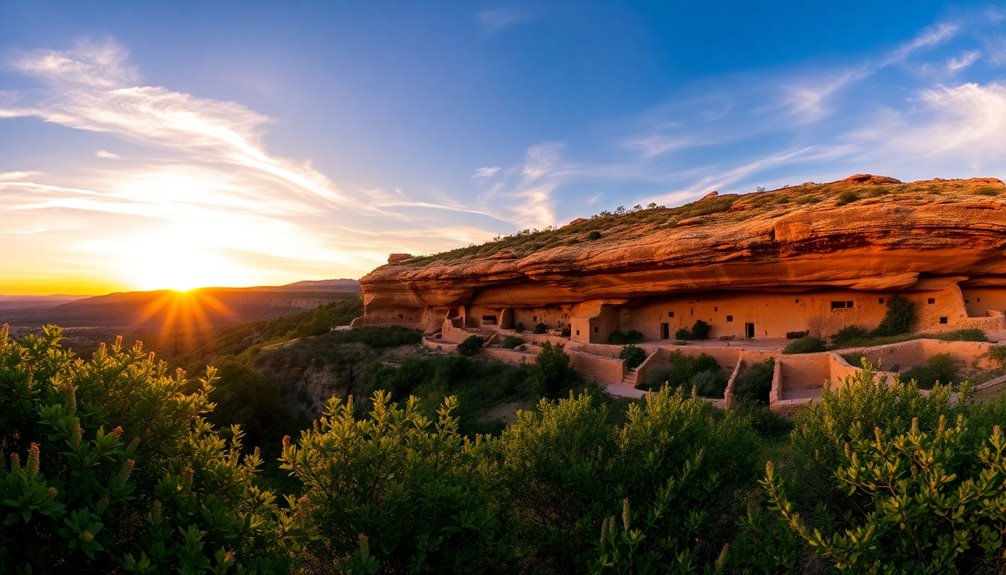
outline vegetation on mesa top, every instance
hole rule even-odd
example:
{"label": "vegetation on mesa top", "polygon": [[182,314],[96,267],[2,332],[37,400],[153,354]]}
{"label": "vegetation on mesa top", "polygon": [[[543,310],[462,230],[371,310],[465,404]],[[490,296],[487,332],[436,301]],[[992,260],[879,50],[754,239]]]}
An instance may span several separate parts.
{"label": "vegetation on mesa top", "polygon": [[653,231],[671,228],[743,221],[757,215],[775,216],[811,207],[839,207],[855,203],[864,205],[891,201],[923,203],[939,202],[952,203],[965,198],[1006,196],[1006,184],[996,179],[948,180],[933,180],[905,183],[893,179],[876,176],[857,175],[840,181],[828,183],[806,183],[770,191],[759,188],[754,192],[740,195],[711,193],[699,200],[677,207],[669,208],[652,203],[645,207],[637,204],[631,208],[620,206],[613,212],[603,211],[587,219],[581,218],[561,227],[548,227],[544,229],[525,229],[508,236],[498,236],[489,242],[426,256],[419,256],[403,261],[401,265],[420,265],[436,261],[451,261],[502,254],[519,257],[539,251],[597,241],[635,239]]}

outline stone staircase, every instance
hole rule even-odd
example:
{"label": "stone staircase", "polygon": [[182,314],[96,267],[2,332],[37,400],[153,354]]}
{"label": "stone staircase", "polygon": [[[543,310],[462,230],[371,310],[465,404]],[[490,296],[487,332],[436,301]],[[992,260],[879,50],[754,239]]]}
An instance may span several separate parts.
{"label": "stone staircase", "polygon": [[638,372],[636,368],[630,368],[626,370],[625,374],[621,383],[632,387],[636,387],[638,380]]}

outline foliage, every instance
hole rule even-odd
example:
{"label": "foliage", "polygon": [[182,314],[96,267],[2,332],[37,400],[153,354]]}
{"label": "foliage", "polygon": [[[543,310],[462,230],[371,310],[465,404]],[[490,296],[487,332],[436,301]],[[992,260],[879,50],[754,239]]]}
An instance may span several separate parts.
{"label": "foliage", "polygon": [[964,328],[936,334],[937,339],[945,341],[964,341],[987,342],[988,338],[983,330],[976,328]]}
{"label": "foliage", "polygon": [[905,297],[898,295],[887,298],[885,315],[879,326],[871,332],[871,336],[892,336],[904,333],[910,332],[916,320],[916,310],[915,303]]}
{"label": "foliage", "polygon": [[529,369],[528,380],[529,386],[533,393],[540,397],[555,398],[583,379],[570,366],[570,359],[561,345],[545,342]]}
{"label": "foliage", "polygon": [[697,320],[691,329],[692,339],[699,340],[705,340],[709,338],[711,327],[709,324],[702,320]]}
{"label": "foliage", "polygon": [[420,343],[422,336],[419,330],[412,329],[396,326],[364,326],[349,330],[332,332],[326,336],[327,343],[335,344],[360,343],[377,348],[416,344]]}
{"label": "foliage", "polygon": [[639,343],[643,341],[643,334],[640,332],[635,330],[631,330],[627,332],[623,332],[619,330],[614,330],[609,336],[608,343],[616,345],[625,345]]}
{"label": "foliage", "polygon": [[755,401],[764,404],[768,404],[774,372],[775,361],[772,357],[764,361],[752,363],[739,373],[734,383],[733,395],[735,399]]}
{"label": "foliage", "polygon": [[[840,570],[849,572],[902,573],[1000,572],[1004,568],[1002,531],[1006,530],[1006,520],[1000,503],[1006,500],[1006,444],[998,424],[1006,414],[1006,406],[1001,402],[983,406],[972,404],[966,389],[959,401],[951,402],[947,387],[936,387],[927,398],[913,384],[887,386],[869,366],[836,390],[826,390],[821,399],[798,417],[792,438],[794,460],[784,471],[768,464],[764,483],[774,508],[790,527],[820,558]],[[783,477],[795,469],[797,476]]]}
{"label": "foliage", "polygon": [[[703,390],[712,393],[711,397],[722,397],[722,388],[717,395],[715,392],[721,382],[724,389],[726,382],[718,363],[714,358],[704,353],[694,356],[686,355],[678,349],[668,354],[668,362],[666,366],[655,367],[648,372],[645,383],[639,387],[651,390],[656,390],[666,384],[673,388],[690,388],[701,382]],[[694,380],[700,373],[712,372],[719,373],[719,379],[709,375],[702,375],[698,382]]]}
{"label": "foliage", "polygon": [[284,536],[288,520],[275,504],[273,494],[254,485],[254,477],[260,462],[257,452],[242,458],[241,433],[235,428],[220,434],[201,417],[212,411],[207,396],[215,376],[211,369],[198,383],[188,380],[182,371],[170,376],[165,363],[158,363],[137,344],[131,348],[101,345],[90,360],[78,359],[60,346],[61,329],[47,325],[39,335],[28,335],[19,342],[9,340],[6,327],[0,329],[0,450],[9,456],[9,465],[0,464],[0,572],[112,571],[211,573],[254,569],[260,572],[289,572],[290,566]]}
{"label": "foliage", "polygon": [[543,334],[547,332],[548,326],[544,323],[540,322],[535,325],[533,332],[536,334]]}
{"label": "foliage", "polygon": [[502,536],[500,523],[490,509],[479,475],[482,444],[464,439],[458,432],[458,420],[451,414],[458,404],[455,398],[446,398],[434,422],[421,415],[414,397],[401,406],[391,403],[389,395],[380,391],[373,396],[371,412],[364,420],[354,418],[352,401],[344,403],[334,397],[327,404],[324,416],[309,430],[303,432],[296,443],[285,438],[281,465],[304,484],[303,495],[294,508],[296,521],[305,533],[312,534],[305,546],[310,562],[323,571],[358,572],[360,565],[369,572],[414,573],[476,573],[502,569],[509,559],[509,548]]}
{"label": "foliage", "polygon": [[267,435],[287,426],[289,417],[283,410],[276,408],[282,401],[278,387],[265,376],[229,357],[217,363],[217,381],[210,391],[208,397],[217,407],[206,418],[217,426],[239,425],[246,433],[247,442],[253,445],[260,445],[266,441],[274,438]]}
{"label": "foliage", "polygon": [[903,381],[914,381],[921,389],[930,389],[938,382],[948,386],[958,381],[958,369],[954,357],[947,353],[940,353],[929,357],[925,365],[916,366],[900,374]]}
{"label": "foliage", "polygon": [[464,356],[470,356],[478,354],[484,344],[484,341],[482,337],[477,335],[469,335],[463,342],[458,345],[457,352]]}
{"label": "foliage", "polygon": [[601,231],[596,230],[592,230],[592,231],[588,233],[587,238],[589,240],[596,240],[601,239],[602,235]]}
{"label": "foliage", "polygon": [[675,337],[676,340],[684,341],[688,341],[694,339],[691,331],[685,328],[681,328],[675,331]]}
{"label": "foliage", "polygon": [[1006,345],[991,346],[988,351],[983,356],[998,364],[1002,368],[1006,368]]}
{"label": "foliage", "polygon": [[[505,430],[499,441],[501,497],[510,504],[508,513],[518,546],[538,570],[554,572],[626,572],[630,567],[637,572],[688,572],[716,562],[735,528],[732,492],[751,478],[755,436],[740,420],[717,413],[714,408],[683,393],[666,390],[648,396],[644,402],[629,404],[624,426],[608,425],[604,408],[584,395],[555,402],[541,401],[536,412],[521,412],[516,422]],[[620,511],[623,521],[617,522],[611,515]]]}
{"label": "foliage", "polygon": [[690,380],[689,383],[694,388],[697,395],[704,397],[719,398],[723,397],[728,382],[726,377],[721,370],[717,368],[697,372]]}
{"label": "foliage", "polygon": [[624,361],[627,368],[630,369],[634,369],[644,362],[646,358],[646,354],[643,348],[630,344],[624,346],[621,350],[619,357]]}
{"label": "foliage", "polygon": [[849,342],[869,337],[869,331],[859,326],[851,325],[844,327],[831,336],[831,340],[835,345],[840,346]]}
{"label": "foliage", "polygon": [[859,195],[855,191],[847,190],[840,193],[837,198],[836,205],[845,205],[856,201],[860,199]]}
{"label": "foliage", "polygon": [[826,350],[825,342],[820,338],[812,336],[808,336],[795,340],[785,346],[782,353],[787,354],[818,353]]}
{"label": "foliage", "polygon": [[508,349],[512,349],[517,347],[525,343],[525,339],[515,336],[509,335],[504,337],[500,345],[504,348]]}
{"label": "foliage", "polygon": [[525,332],[526,328],[523,322],[518,322],[515,327],[514,331],[519,334]]}

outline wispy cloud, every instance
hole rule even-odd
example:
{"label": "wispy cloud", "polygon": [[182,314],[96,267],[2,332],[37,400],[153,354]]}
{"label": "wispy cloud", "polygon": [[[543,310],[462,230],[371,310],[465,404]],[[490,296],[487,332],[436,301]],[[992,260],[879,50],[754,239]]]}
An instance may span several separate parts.
{"label": "wispy cloud", "polygon": [[111,160],[117,160],[122,158],[117,154],[104,150],[98,150],[95,154],[96,158]]}
{"label": "wispy cloud", "polygon": [[978,50],[973,50],[962,53],[959,57],[953,57],[947,60],[946,67],[951,74],[955,74],[969,67],[976,62],[980,57],[982,53]]}
{"label": "wispy cloud", "polygon": [[475,19],[481,31],[485,33],[493,33],[519,24],[529,19],[527,14],[511,7],[503,7],[481,10],[475,14]]}
{"label": "wispy cloud", "polygon": [[501,167],[497,166],[485,167],[481,167],[477,169],[472,177],[475,179],[490,179],[497,175],[502,169]]}

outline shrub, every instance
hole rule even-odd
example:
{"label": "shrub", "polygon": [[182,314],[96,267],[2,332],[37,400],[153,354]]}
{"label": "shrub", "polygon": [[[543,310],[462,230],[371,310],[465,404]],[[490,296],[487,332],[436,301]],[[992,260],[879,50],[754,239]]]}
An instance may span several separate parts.
{"label": "shrub", "polygon": [[554,398],[564,394],[574,384],[581,380],[580,376],[570,367],[570,359],[561,345],[545,342],[529,369],[529,383],[533,392],[540,397]]}
{"label": "shrub", "polygon": [[571,328],[568,326],[564,326],[561,331],[561,336],[563,337],[567,337],[567,338],[571,336]]}
{"label": "shrub", "polygon": [[442,404],[435,422],[420,414],[416,398],[412,398],[403,406],[395,405],[384,391],[374,393],[370,414],[363,420],[355,418],[353,402],[330,398],[322,418],[302,433],[295,444],[285,437],[280,465],[303,484],[303,496],[295,505],[295,526],[312,535],[303,542],[309,558],[338,572],[396,572],[399,566],[420,565],[432,572],[448,572],[460,564],[475,572],[492,570],[508,560],[505,546],[498,544],[502,535],[500,521],[491,510],[479,473],[481,447],[464,439],[458,431],[458,420],[452,414],[458,403],[452,396]]}
{"label": "shrub", "polygon": [[842,328],[830,337],[832,341],[835,345],[843,345],[852,341],[869,337],[869,332],[860,326],[850,325]]}
{"label": "shrub", "polygon": [[533,332],[536,334],[544,334],[548,331],[548,326],[542,322],[538,322],[534,327]]}
{"label": "shrub", "polygon": [[674,388],[679,388],[689,386],[693,378],[698,372],[711,371],[721,372],[718,362],[712,357],[704,353],[697,356],[688,356],[677,350],[670,353],[668,358],[669,364],[649,370],[644,383],[640,387],[646,389],[655,390],[661,388],[665,383]]}
{"label": "shrub", "polygon": [[798,331],[786,332],[786,340],[792,340],[799,339],[805,337],[809,335],[809,331],[805,330],[803,331]]}
{"label": "shrub", "polygon": [[937,334],[936,338],[941,340],[948,341],[964,341],[987,342],[988,338],[983,330],[976,328],[965,328]]}
{"label": "shrub", "polygon": [[587,236],[587,240],[596,240],[601,239],[602,235],[600,231],[596,230],[592,230]]}
{"label": "shrub", "polygon": [[694,339],[693,335],[691,331],[685,328],[680,328],[675,333],[675,339],[685,341],[693,340]]}
{"label": "shrub", "polygon": [[640,343],[643,339],[643,335],[640,331],[632,330],[623,333],[621,330],[614,330],[609,336],[608,343],[618,345],[622,345]]}
{"label": "shrub", "polygon": [[712,370],[703,370],[693,375],[689,382],[699,396],[713,398],[722,398],[727,384],[727,379],[720,369]]}
{"label": "shrub", "polygon": [[471,356],[479,353],[484,343],[483,337],[476,335],[469,335],[462,343],[458,345],[457,350],[462,356]]}
{"label": "shrub", "polygon": [[518,322],[514,329],[516,333],[522,333],[526,330],[525,326],[523,322]]}
{"label": "shrub", "polygon": [[[792,461],[778,471],[769,463],[764,483],[774,509],[821,560],[844,572],[916,572],[923,573],[1000,572],[1004,542],[999,534],[1006,530],[1006,518],[986,502],[1006,500],[1006,484],[997,479],[1006,460],[1006,441],[996,424],[1006,417],[1005,404],[977,405],[966,400],[952,402],[948,388],[941,387],[924,397],[914,385],[888,385],[871,370],[864,370],[845,385],[824,391],[822,398],[797,415],[792,436]],[[800,488],[788,493],[790,485]]]}
{"label": "shrub", "polygon": [[782,353],[787,354],[815,353],[826,351],[825,342],[819,338],[812,336],[807,336],[796,340],[794,340],[783,348]]}
{"label": "shrub", "polygon": [[646,357],[645,351],[641,348],[634,345],[630,344],[622,347],[619,358],[624,361],[627,368],[632,369],[637,367],[645,361]]}
{"label": "shrub", "polygon": [[1006,368],[1006,345],[996,345],[998,346],[993,346],[983,355],[991,361],[998,363],[1001,368]]}
{"label": "shrub", "polygon": [[512,349],[520,345],[525,343],[525,339],[511,335],[504,338],[501,343],[501,347],[508,349]]}
{"label": "shrub", "polygon": [[930,356],[925,365],[912,367],[900,375],[904,381],[915,381],[918,386],[923,389],[931,389],[937,382],[947,385],[955,383],[958,377],[958,371],[955,359],[949,353],[941,353]]}
{"label": "shrub", "polygon": [[878,327],[871,332],[871,336],[876,337],[897,335],[911,331],[916,319],[916,314],[915,303],[908,299],[898,294],[887,299],[885,316]]}
{"label": "shrub", "polygon": [[775,363],[773,357],[761,362],[753,363],[739,373],[735,381],[733,393],[735,400],[745,400],[768,404],[774,372]]}
{"label": "shrub", "polygon": [[698,340],[705,340],[709,338],[711,327],[709,324],[701,320],[697,320],[691,330],[692,338]]}
{"label": "shrub", "polygon": [[856,201],[860,199],[858,194],[851,190],[847,190],[840,193],[837,198],[836,205],[845,205]]}

